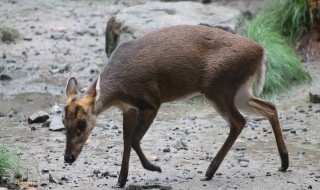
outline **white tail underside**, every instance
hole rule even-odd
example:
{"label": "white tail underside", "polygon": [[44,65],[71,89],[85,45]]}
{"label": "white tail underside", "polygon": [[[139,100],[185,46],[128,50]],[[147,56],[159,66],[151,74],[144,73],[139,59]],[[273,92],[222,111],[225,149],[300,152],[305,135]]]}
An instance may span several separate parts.
{"label": "white tail underside", "polygon": [[256,95],[260,95],[262,93],[266,79],[266,74],[268,66],[268,57],[266,52],[264,50],[264,52],[260,69],[259,70],[259,71],[256,76],[255,87],[255,91]]}

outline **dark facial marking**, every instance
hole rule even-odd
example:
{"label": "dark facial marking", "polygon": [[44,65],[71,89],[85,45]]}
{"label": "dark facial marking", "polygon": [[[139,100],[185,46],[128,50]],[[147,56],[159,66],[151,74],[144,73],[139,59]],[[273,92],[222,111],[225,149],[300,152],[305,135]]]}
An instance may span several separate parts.
{"label": "dark facial marking", "polygon": [[86,129],[87,123],[85,118],[81,118],[78,122],[78,128],[81,130],[79,131],[84,131]]}

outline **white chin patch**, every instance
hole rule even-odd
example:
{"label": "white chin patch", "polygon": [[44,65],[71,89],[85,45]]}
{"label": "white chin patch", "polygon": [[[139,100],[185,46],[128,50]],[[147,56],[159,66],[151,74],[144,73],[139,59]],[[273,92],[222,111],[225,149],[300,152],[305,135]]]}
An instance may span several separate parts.
{"label": "white chin patch", "polygon": [[96,87],[96,96],[95,101],[97,101],[99,99],[100,95],[100,74],[97,80]]}

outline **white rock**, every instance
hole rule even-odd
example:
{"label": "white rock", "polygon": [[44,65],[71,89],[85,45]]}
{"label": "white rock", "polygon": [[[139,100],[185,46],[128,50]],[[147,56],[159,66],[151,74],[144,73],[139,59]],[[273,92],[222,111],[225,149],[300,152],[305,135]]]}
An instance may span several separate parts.
{"label": "white rock", "polygon": [[62,117],[60,116],[52,116],[51,122],[49,128],[50,131],[60,131],[65,129],[63,128],[65,128],[63,123],[62,121]]}

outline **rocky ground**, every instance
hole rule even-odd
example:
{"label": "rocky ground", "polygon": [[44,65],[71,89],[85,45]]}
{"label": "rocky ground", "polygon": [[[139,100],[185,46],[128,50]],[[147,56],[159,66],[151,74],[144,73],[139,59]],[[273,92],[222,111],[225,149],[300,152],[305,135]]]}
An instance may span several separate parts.
{"label": "rocky ground", "polygon": [[[41,124],[29,124],[27,117],[41,110],[48,112],[51,117],[55,115],[61,118],[61,114],[51,110],[56,103],[62,108],[65,101],[64,90],[66,79],[75,74],[83,88],[87,87],[100,71],[107,59],[104,49],[104,34],[107,21],[114,14],[125,7],[145,1],[91,1],[87,0],[73,1],[36,0],[27,2],[10,0],[0,2],[0,28],[14,28],[11,44],[4,39],[0,40],[0,141],[21,148],[27,157],[30,170],[29,183],[21,183],[22,187],[38,189],[110,189],[116,184],[122,157],[122,118],[119,110],[112,109],[101,115],[93,132],[78,160],[72,165],[64,164],[63,157],[65,142],[64,130],[53,132]],[[309,92],[317,93],[320,88],[320,60],[311,60],[306,65],[314,77],[312,84],[294,87],[290,93],[282,94],[274,101],[278,107],[283,132],[290,156],[290,166],[287,173],[277,172],[280,162],[272,130],[266,119],[249,117],[247,126],[227,156],[212,180],[207,182],[200,181],[213,157],[221,146],[229,132],[228,126],[205,101],[199,98],[162,105],[155,122],[142,141],[142,147],[148,158],[157,165],[162,166],[162,173],[153,173],[143,169],[136,154],[132,152],[128,181],[125,189],[320,189],[320,130],[319,126],[320,105],[309,102]],[[240,6],[230,2],[232,6],[244,9],[251,6]]]}

